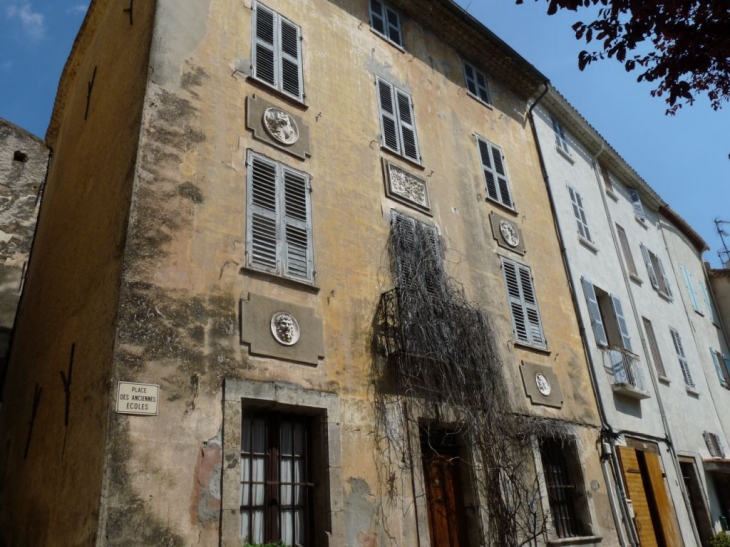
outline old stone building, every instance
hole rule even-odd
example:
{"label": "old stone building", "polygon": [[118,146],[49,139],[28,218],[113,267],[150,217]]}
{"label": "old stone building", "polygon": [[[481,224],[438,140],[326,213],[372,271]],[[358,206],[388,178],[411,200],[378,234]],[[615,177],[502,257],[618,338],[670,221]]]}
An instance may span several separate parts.
{"label": "old stone building", "polygon": [[7,121],[0,119],[0,376],[4,375],[8,348],[13,324],[19,299],[37,217],[41,190],[45,177],[48,159],[48,150],[41,139]]}
{"label": "old stone building", "polygon": [[93,0],[62,77],[46,141],[53,152],[27,283],[3,393],[0,510],[2,540],[9,546],[232,546],[282,539],[287,546],[508,545],[531,536],[540,544],[618,545],[616,496],[600,457],[602,427],[529,116],[531,104],[547,89],[546,78],[450,0],[382,2],[378,0],[215,0],[132,2],[125,8],[110,0]]}

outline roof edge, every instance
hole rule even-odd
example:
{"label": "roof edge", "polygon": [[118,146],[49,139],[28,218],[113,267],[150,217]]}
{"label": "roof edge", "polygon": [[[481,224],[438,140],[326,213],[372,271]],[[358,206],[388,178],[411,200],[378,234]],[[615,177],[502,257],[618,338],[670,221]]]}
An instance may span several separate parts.
{"label": "roof edge", "polygon": [[0,118],[0,125],[5,125],[10,127],[20,133],[45,146],[45,142],[44,139],[16,124],[15,123],[3,118]]}

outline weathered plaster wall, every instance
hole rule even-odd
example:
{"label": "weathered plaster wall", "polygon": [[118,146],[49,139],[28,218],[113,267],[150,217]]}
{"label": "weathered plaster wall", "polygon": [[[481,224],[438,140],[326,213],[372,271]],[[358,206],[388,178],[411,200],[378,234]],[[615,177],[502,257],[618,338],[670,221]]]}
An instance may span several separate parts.
{"label": "weathered plaster wall", "polygon": [[[107,423],[109,383],[120,272],[147,70],[152,2],[135,3],[134,25],[117,1],[94,1],[61,82],[62,108],[54,113],[53,159],[46,184],[33,251],[26,280],[29,290],[25,293],[19,314],[0,418],[1,448],[0,536],[7,546],[86,546],[95,544]],[[87,110],[88,83],[93,79],[93,85]]]}
{"label": "weathered plaster wall", "polygon": [[37,217],[40,190],[45,177],[48,159],[48,150],[41,139],[5,120],[0,120],[0,377],[4,372],[9,341],[22,286],[22,281],[31,245]]}

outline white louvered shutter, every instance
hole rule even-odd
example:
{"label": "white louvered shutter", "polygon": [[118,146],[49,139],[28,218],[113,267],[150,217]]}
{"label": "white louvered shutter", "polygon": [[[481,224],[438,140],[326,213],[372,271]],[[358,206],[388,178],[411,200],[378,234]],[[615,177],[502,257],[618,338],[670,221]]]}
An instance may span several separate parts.
{"label": "white louvered shutter", "polygon": [[301,45],[301,28],[280,16],[281,78],[281,89],[286,93],[300,100],[303,100]]}
{"label": "white louvered shutter", "polygon": [[694,311],[701,312],[701,310],[698,297],[694,289],[690,272],[682,265],[680,265],[680,269],[683,275],[686,286],[687,291],[690,297]]}
{"label": "white louvered shutter", "polygon": [[569,193],[570,195],[574,213],[576,219],[579,235],[588,241],[592,241],[591,235],[588,226],[587,221],[580,194],[572,187],[568,186]]}
{"label": "white louvered shutter", "polygon": [[710,351],[713,362],[721,384],[722,385],[728,387],[727,379],[724,368],[725,364],[724,361],[723,356],[714,350],[715,349],[710,348]]}
{"label": "white louvered shutter", "polygon": [[657,275],[654,269],[648,249],[642,244],[640,246],[647,270],[648,275],[651,283],[653,287],[657,290],[659,290],[659,285]]}
{"label": "white louvered shutter", "polygon": [[673,293],[669,281],[669,279],[663,266],[661,259],[657,257],[656,259],[659,269],[660,275],[661,275],[664,287],[664,291],[667,296],[672,297]]}
{"label": "white louvered shutter", "polygon": [[279,261],[278,244],[279,238],[277,184],[277,164],[249,152],[248,186],[247,191],[247,265],[261,270],[279,273]]}
{"label": "white louvered shutter", "polygon": [[284,276],[292,278],[307,281],[313,280],[313,265],[311,217],[309,194],[309,180],[308,176],[282,166],[283,198],[283,205],[282,224],[281,229],[284,234],[282,255],[284,264]]}
{"label": "white louvered shutter", "polygon": [[560,123],[552,116],[552,121],[553,129],[555,134],[557,146],[564,150],[566,153],[570,153],[567,141],[565,134],[564,129]]}
{"label": "white louvered shutter", "polygon": [[646,219],[645,213],[639,192],[634,189],[628,189],[629,193],[636,216],[642,220]]}
{"label": "white louvered shutter", "polygon": [[531,271],[528,267],[521,265],[517,265],[520,281],[526,316],[531,340],[530,343],[536,346],[545,347],[546,343],[540,317],[535,294]]}
{"label": "white louvered shutter", "polygon": [[614,313],[619,329],[623,348],[629,351],[632,351],[631,343],[627,325],[620,300],[618,297],[612,294],[610,296]]}
{"label": "white louvered shutter", "polygon": [[594,286],[589,279],[582,277],[581,280],[591,323],[594,333],[597,345],[600,347],[604,347],[608,346],[608,341],[599,306]]}
{"label": "white louvered shutter", "polygon": [[707,309],[711,320],[714,324],[718,324],[714,309],[710,297],[707,286],[705,282],[700,282],[700,286]]}
{"label": "white louvered shutter", "polygon": [[629,273],[634,275],[638,277],[638,271],[632,255],[630,247],[626,233],[622,226],[616,224],[620,244],[622,248],[624,256]]}
{"label": "white louvered shutter", "polygon": [[686,386],[695,387],[691,374],[684,350],[679,333],[675,329],[670,329],[670,331],[684,379]]}
{"label": "white louvered shutter", "polygon": [[382,145],[396,153],[401,153],[400,145],[400,141],[396,111],[393,86],[383,80],[378,79],[377,82],[380,111],[382,139]]}
{"label": "white louvered shutter", "polygon": [[479,149],[486,187],[488,197],[510,208],[514,208],[509,185],[506,173],[504,157],[500,148],[477,136],[477,142]]}
{"label": "white louvered shutter", "polygon": [[402,148],[402,154],[406,157],[420,163],[420,159],[415,126],[412,100],[410,96],[396,88],[393,88],[395,92],[398,117],[400,128],[400,132]]}
{"label": "white louvered shutter", "polygon": [[278,87],[278,59],[277,52],[278,48],[276,36],[277,32],[275,21],[277,14],[260,4],[256,4],[253,14],[254,36],[253,61],[253,76],[258,79],[270,84],[270,85]]}
{"label": "white louvered shutter", "polygon": [[530,343],[530,339],[528,323],[524,307],[520,281],[517,266],[514,262],[504,259],[502,261],[503,269],[513,323],[513,329],[517,340],[524,343]]}

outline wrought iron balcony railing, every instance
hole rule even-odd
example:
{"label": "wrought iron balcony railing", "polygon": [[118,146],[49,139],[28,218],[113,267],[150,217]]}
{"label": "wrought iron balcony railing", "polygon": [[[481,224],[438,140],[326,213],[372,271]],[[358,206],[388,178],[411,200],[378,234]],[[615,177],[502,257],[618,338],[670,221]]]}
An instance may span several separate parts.
{"label": "wrought iron balcony railing", "polygon": [[641,369],[639,356],[619,346],[609,346],[606,350],[610,360],[613,382],[613,390],[633,398],[642,399],[650,397],[644,378],[642,369]]}

